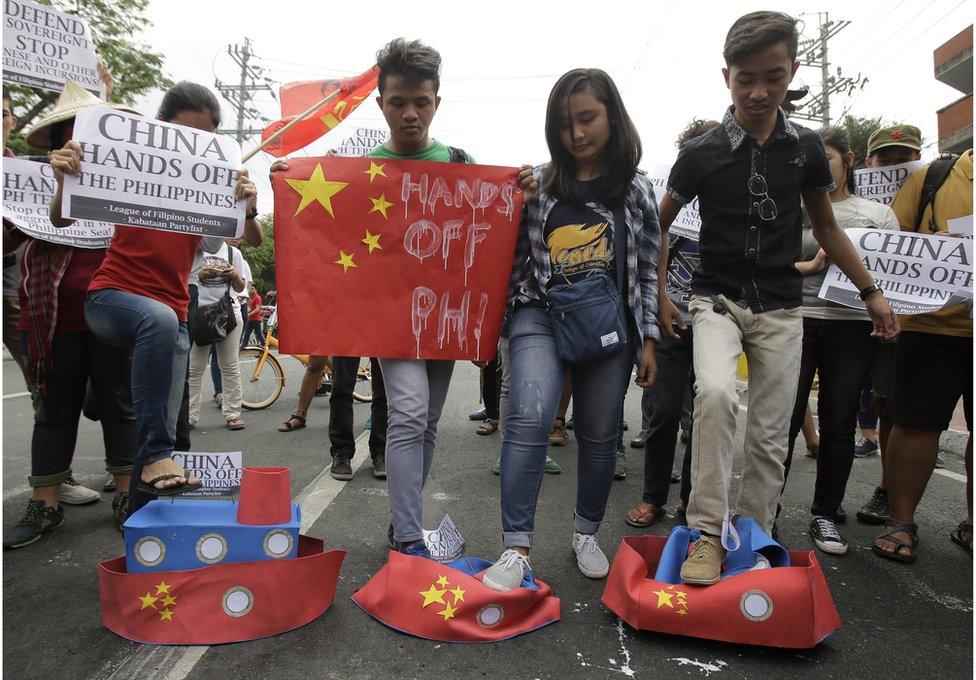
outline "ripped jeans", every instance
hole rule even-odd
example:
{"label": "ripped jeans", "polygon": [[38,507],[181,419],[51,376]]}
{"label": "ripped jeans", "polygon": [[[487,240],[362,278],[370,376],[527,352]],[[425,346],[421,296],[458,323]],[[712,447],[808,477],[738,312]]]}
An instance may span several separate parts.
{"label": "ripped jeans", "polygon": [[632,340],[628,340],[628,347],[616,356],[582,366],[571,366],[559,360],[550,316],[544,309],[526,306],[515,312],[509,341],[510,371],[509,402],[503,437],[500,474],[503,541],[505,547],[531,547],[534,529],[534,519],[548,445],[549,434],[554,421],[565,375],[570,370],[573,382],[575,434],[578,443],[577,498],[573,524],[576,531],[587,534],[596,534],[604,515],[617,460],[617,443],[624,393],[634,365]]}

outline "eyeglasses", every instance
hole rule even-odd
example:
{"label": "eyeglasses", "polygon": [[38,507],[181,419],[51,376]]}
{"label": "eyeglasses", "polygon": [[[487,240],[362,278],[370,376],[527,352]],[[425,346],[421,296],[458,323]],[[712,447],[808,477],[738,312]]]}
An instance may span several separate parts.
{"label": "eyeglasses", "polygon": [[778,214],[777,206],[768,193],[768,186],[764,177],[754,171],[747,182],[748,190],[752,196],[762,199],[753,203],[757,209],[760,217],[764,220],[774,220]]}

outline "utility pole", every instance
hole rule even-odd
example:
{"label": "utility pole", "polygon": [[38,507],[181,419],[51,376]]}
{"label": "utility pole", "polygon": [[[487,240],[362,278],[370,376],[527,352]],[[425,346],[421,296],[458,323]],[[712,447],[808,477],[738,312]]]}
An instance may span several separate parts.
{"label": "utility pole", "polygon": [[849,95],[866,85],[867,79],[858,74],[855,78],[845,77],[840,66],[836,67],[836,75],[831,74],[828,53],[829,40],[852,23],[846,20],[830,21],[828,13],[817,13],[819,37],[801,40],[798,51],[798,58],[803,66],[820,68],[821,89],[813,98],[799,106],[791,117],[818,123],[823,127],[827,127],[831,124],[830,105],[830,95],[844,93]]}
{"label": "utility pole", "polygon": [[239,85],[228,85],[216,78],[215,86],[223,96],[236,109],[236,129],[219,129],[217,133],[234,135],[240,144],[251,135],[260,134],[264,127],[246,127],[255,122],[262,123],[270,123],[252,104],[255,92],[268,91],[274,98],[274,91],[270,85],[271,80],[263,75],[263,70],[251,61],[257,57],[252,50],[250,39],[245,38],[243,45],[227,45],[228,53],[240,68]]}

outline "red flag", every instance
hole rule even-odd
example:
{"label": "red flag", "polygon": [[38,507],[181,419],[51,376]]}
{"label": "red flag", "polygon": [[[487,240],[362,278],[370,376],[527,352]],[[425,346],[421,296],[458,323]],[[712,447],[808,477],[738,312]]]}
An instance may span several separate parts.
{"label": "red flag", "polygon": [[523,194],[516,190],[516,168],[381,159],[325,157],[290,160],[288,170],[274,173],[276,265],[281,352],[299,354],[404,358],[489,360],[494,357],[504,309]]}
{"label": "red flag", "polygon": [[329,132],[356,109],[369,95],[377,85],[378,67],[374,67],[355,77],[339,80],[304,81],[284,84],[280,89],[282,119],[271,124],[262,133],[262,140],[266,139],[307,111],[316,104],[335,92],[340,93],[293,126],[279,138],[262,149],[270,154],[279,158],[302,148]]}
{"label": "red flag", "polygon": [[491,642],[503,640],[541,628],[560,619],[560,602],[546,583],[536,580],[537,589],[519,588],[506,592],[500,592],[486,587],[481,580],[481,573],[472,576],[434,561],[390,551],[386,564],[361,588],[351,598],[369,614],[389,627],[421,638],[452,642]]}
{"label": "red flag", "polygon": [[822,571],[813,553],[808,551],[790,552],[790,566],[749,571],[732,576],[706,587],[667,583],[653,579],[667,539],[663,536],[631,536],[623,539],[614,558],[602,598],[603,604],[634,628],[736,643],[800,649],[813,648],[841,625]]}
{"label": "red flag", "polygon": [[306,624],[319,617],[333,603],[339,570],[346,553],[343,549],[324,552],[322,540],[301,535],[297,558],[223,564],[189,570],[143,573],[126,573],[124,556],[102,562],[98,565],[100,598],[103,624],[118,635],[134,641],[156,644],[205,645],[245,641],[279,634]]}

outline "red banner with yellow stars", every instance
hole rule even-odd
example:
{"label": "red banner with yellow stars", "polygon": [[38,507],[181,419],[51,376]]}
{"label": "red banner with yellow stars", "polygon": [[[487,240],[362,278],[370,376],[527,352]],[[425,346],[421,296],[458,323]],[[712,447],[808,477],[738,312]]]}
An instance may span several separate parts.
{"label": "red banner with yellow stars", "polygon": [[263,150],[273,156],[282,157],[304,147],[328,133],[347,117],[366,99],[377,85],[378,67],[374,67],[355,77],[338,80],[303,81],[284,84],[280,89],[280,99],[283,118],[269,125],[262,133],[262,140],[267,139],[331,94],[338,92],[337,96],[322,105],[286,131],[281,137],[265,146]]}
{"label": "red banner with yellow stars", "polygon": [[280,351],[293,354],[395,358],[491,360],[495,355],[504,309],[523,197],[516,187],[516,168],[385,159],[324,157],[289,160],[289,170],[274,173],[276,270]]}
{"label": "red banner with yellow stars", "polygon": [[384,624],[404,633],[432,640],[455,642],[492,642],[508,639],[543,627],[560,619],[560,602],[545,582],[535,580],[535,588],[520,587],[503,593],[482,584],[481,573],[470,575],[452,567],[431,560],[390,551],[387,563],[361,588],[354,593],[352,599],[369,614]]}
{"label": "red banner with yellow stars", "polygon": [[102,562],[98,566],[102,623],[118,635],[139,642],[157,644],[205,645],[245,641],[279,634],[306,624],[321,616],[333,603],[340,568],[346,554],[344,550],[325,551],[323,540],[301,535],[297,558],[222,564],[182,571],[126,573],[124,556]]}
{"label": "red banner with yellow stars", "polygon": [[601,600],[605,605],[633,628],[734,643],[801,649],[813,648],[841,626],[826,580],[814,554],[809,551],[789,552],[791,566],[751,570],[725,578],[714,584],[706,587],[662,582],[655,578],[667,537],[646,535],[624,537],[616,552]]}

